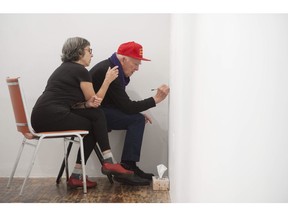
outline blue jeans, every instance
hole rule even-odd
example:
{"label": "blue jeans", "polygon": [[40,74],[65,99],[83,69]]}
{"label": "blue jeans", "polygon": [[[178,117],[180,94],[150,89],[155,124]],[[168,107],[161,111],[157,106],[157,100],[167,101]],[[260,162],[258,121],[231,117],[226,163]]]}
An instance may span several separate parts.
{"label": "blue jeans", "polygon": [[102,107],[106,117],[107,125],[108,130],[126,130],[126,134],[122,154],[121,161],[133,161],[137,162],[140,160],[140,156],[143,137],[145,126],[145,118],[141,113],[133,114],[127,114],[117,109],[113,108],[106,108]]}

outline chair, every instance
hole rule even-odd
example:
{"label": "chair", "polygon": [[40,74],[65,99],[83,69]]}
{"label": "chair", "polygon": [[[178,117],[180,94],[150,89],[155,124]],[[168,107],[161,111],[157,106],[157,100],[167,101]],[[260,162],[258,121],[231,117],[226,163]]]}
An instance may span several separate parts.
{"label": "chair", "polygon": [[[11,182],[13,178],[20,159],[25,145],[31,146],[35,149],[27,171],[26,176],[23,183],[21,188],[20,195],[22,195],[25,184],[30,175],[33,166],[40,146],[43,140],[46,139],[62,138],[64,141],[64,153],[66,172],[66,179],[68,182],[68,163],[66,147],[66,142],[80,143],[81,160],[83,172],[83,191],[85,195],[87,193],[86,174],[84,155],[83,141],[83,137],[89,133],[88,131],[84,130],[78,130],[56,131],[51,131],[36,133],[33,129],[30,122],[30,117],[28,114],[27,108],[21,84],[21,78],[9,78],[9,76],[6,80],[8,87],[15,118],[17,128],[18,132],[22,133],[24,137],[21,145],[19,149],[17,157],[11,174],[8,182],[7,187],[10,187]],[[75,136],[79,140],[74,140]]]}

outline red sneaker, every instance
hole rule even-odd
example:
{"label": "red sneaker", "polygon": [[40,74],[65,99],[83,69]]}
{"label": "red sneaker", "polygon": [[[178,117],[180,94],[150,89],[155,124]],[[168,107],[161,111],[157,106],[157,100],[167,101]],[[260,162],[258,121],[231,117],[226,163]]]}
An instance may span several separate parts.
{"label": "red sneaker", "polygon": [[[81,179],[70,177],[67,183],[67,184],[70,188],[74,188],[83,187],[83,183],[82,179]],[[90,181],[89,182],[88,177],[86,177],[86,182],[87,188],[91,188],[97,186],[97,183],[95,182]]]}
{"label": "red sneaker", "polygon": [[108,175],[110,174],[115,175],[133,175],[134,173],[133,171],[125,169],[121,164],[117,163],[118,164],[104,163],[102,166],[101,170],[103,174]]}

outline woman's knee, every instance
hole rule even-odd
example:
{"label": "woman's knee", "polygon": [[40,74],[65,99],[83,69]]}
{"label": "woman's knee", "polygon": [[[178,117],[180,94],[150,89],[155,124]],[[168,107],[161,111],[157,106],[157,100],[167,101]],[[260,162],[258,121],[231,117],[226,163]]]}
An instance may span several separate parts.
{"label": "woman's knee", "polygon": [[106,117],[104,111],[101,109],[95,109],[95,111],[93,117],[93,121],[97,121],[106,122]]}
{"label": "woman's knee", "polygon": [[88,119],[93,122],[98,121],[106,121],[106,118],[104,113],[102,109],[98,108],[99,109],[89,109],[83,110],[80,114],[87,119]]}

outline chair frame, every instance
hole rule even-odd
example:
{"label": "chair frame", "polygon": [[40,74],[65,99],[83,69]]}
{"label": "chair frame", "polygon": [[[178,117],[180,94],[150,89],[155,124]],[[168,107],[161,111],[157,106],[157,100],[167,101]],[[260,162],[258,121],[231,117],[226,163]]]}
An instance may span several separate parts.
{"label": "chair frame", "polygon": [[[21,145],[19,149],[15,163],[7,185],[9,187],[14,176],[25,145],[28,145],[34,147],[34,152],[31,160],[23,183],[20,191],[20,195],[22,195],[25,184],[30,175],[33,166],[35,162],[36,157],[41,144],[44,139],[60,138],[64,138],[64,155],[66,171],[66,179],[68,182],[68,157],[66,149],[66,142],[78,143],[80,146],[81,163],[83,172],[83,191],[85,195],[87,193],[87,189],[86,174],[84,152],[83,141],[83,137],[89,133],[89,131],[83,130],[52,131],[36,133],[32,127],[30,120],[30,116],[28,112],[20,77],[12,78],[8,77],[6,80],[8,87],[9,91],[15,119],[18,132],[22,133],[24,137]],[[76,136],[79,140],[73,140]]]}

